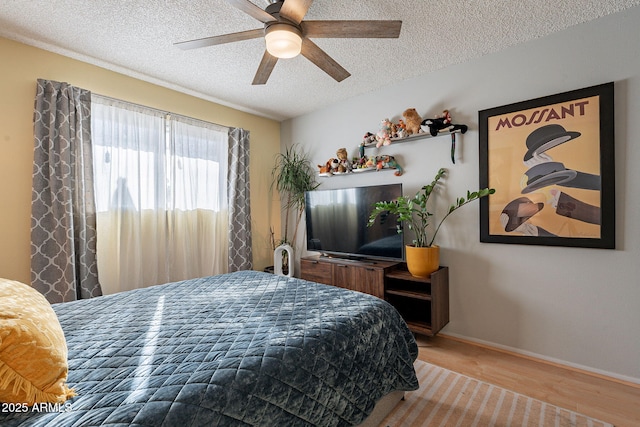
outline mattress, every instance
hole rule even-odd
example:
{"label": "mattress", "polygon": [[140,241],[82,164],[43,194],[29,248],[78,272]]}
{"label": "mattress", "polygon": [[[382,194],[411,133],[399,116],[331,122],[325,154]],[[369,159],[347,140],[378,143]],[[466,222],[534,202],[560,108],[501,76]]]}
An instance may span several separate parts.
{"label": "mattress", "polygon": [[253,271],[234,273],[173,283],[91,299],[53,305],[65,333],[69,352],[69,384],[79,394],[64,404],[20,412],[1,411],[1,426],[277,426],[335,426],[358,425],[372,410],[377,400],[394,390],[415,390],[418,386],[413,364],[418,352],[413,336],[396,310],[386,302],[373,296],[303,280]]}

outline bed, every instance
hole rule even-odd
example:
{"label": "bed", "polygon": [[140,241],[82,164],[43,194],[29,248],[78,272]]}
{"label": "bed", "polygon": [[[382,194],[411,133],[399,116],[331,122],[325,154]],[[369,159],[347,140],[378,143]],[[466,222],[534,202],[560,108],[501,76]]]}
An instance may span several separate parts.
{"label": "bed", "polygon": [[369,295],[298,279],[252,271],[244,271],[168,284],[91,299],[53,305],[67,340],[69,369],[68,382],[78,395],[51,411],[0,412],[0,425],[5,426],[261,426],[335,426],[358,425],[364,421],[381,398],[393,392],[415,390],[418,386],[413,364],[418,352],[414,338],[397,311],[385,301]]}

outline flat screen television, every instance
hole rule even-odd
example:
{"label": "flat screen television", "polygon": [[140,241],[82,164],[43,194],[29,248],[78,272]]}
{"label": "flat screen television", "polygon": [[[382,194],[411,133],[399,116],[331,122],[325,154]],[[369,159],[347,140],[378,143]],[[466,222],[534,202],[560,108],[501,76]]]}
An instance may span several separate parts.
{"label": "flat screen television", "polygon": [[371,228],[367,226],[370,214],[375,203],[379,201],[391,201],[402,195],[402,184],[389,184],[339,189],[317,190],[306,192],[305,196],[306,208],[305,206],[307,239],[307,250],[319,252],[325,255],[352,258],[369,258],[393,260],[404,260],[403,235],[398,233],[399,227],[396,214],[380,214]]}

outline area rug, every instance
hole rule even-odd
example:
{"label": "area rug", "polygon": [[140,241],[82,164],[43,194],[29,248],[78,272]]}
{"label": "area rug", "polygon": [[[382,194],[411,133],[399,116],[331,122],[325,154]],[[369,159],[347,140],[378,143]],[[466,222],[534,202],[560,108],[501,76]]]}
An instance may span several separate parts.
{"label": "area rug", "polygon": [[398,427],[437,426],[483,427],[494,426],[530,426],[613,427],[613,425],[492,385],[419,360],[415,364],[420,387],[417,391],[405,393],[405,400],[400,402],[380,426]]}

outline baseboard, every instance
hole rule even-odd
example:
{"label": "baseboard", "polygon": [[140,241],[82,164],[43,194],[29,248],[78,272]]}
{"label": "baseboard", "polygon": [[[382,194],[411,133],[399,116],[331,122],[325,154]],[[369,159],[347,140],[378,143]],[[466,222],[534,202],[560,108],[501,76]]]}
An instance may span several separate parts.
{"label": "baseboard", "polygon": [[461,335],[447,332],[448,333],[439,333],[438,336],[444,338],[482,347],[492,350],[499,351],[510,354],[514,356],[521,357],[559,367],[610,381],[619,383],[636,388],[640,388],[640,378],[622,375],[577,364],[531,352],[526,351],[519,349]]}

